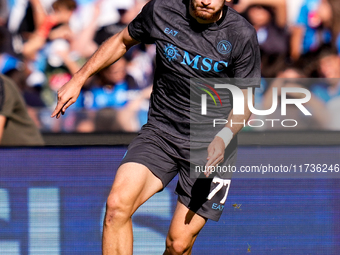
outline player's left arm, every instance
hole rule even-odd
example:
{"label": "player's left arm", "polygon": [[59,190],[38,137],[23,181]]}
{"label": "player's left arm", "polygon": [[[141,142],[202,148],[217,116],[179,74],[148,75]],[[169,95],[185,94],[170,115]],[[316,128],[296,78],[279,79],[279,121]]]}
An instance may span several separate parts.
{"label": "player's left arm", "polygon": [[[234,115],[232,109],[228,117],[228,122],[224,128],[218,133],[208,147],[208,155],[207,160],[206,167],[215,166],[224,160],[225,149],[234,136],[244,127],[243,123],[247,123],[247,122],[251,115],[251,112],[248,106],[248,96],[247,89],[241,89],[244,97],[244,115]],[[206,178],[210,175],[209,171],[205,172]],[[254,103],[254,94],[252,100]],[[234,124],[239,123],[241,124]]]}

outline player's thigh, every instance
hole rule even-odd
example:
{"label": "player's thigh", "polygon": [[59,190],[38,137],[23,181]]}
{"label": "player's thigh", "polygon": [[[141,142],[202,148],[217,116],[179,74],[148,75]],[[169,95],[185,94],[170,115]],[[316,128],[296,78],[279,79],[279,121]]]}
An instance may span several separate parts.
{"label": "player's thigh", "polygon": [[163,187],[162,181],[157,177],[145,166],[139,163],[129,162],[120,166],[116,174],[107,202],[108,206],[113,205],[113,206],[117,205],[121,207],[123,206],[132,213],[142,204],[153,195],[157,192],[161,190]]}
{"label": "player's thigh", "polygon": [[167,242],[176,242],[181,245],[188,246],[192,246],[193,243],[196,237],[205,224],[207,220],[207,218],[201,216],[195,213],[189,209],[183,204],[178,200],[176,208],[170,226],[167,239]]}

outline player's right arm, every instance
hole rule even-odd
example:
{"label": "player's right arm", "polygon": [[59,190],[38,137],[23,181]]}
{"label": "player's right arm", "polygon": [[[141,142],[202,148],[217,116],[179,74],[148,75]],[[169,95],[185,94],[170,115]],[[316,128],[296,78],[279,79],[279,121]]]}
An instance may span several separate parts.
{"label": "player's right arm", "polygon": [[59,118],[61,114],[65,112],[67,108],[75,102],[79,95],[82,87],[87,79],[94,74],[104,68],[110,65],[115,62],[125,54],[129,48],[139,42],[131,37],[129,33],[127,27],[119,33],[111,37],[103,43],[88,61],[84,65],[77,73],[75,73],[71,80],[58,90],[58,102],[56,107],[54,111],[51,116],[52,118],[54,117]]}

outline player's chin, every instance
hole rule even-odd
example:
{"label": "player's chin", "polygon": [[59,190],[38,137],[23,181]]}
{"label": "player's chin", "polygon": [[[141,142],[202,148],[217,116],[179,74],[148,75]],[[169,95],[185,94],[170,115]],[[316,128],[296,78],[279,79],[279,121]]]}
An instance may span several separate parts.
{"label": "player's chin", "polygon": [[213,19],[214,18],[214,14],[210,12],[206,11],[197,11],[196,13],[196,17],[200,18],[200,19],[208,21]]}

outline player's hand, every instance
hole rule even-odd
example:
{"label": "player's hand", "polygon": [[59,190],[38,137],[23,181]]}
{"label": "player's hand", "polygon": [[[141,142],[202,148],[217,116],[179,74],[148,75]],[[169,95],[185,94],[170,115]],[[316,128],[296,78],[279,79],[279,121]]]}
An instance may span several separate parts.
{"label": "player's hand", "polygon": [[65,113],[66,109],[75,102],[79,95],[83,84],[80,82],[75,81],[72,77],[72,79],[61,87],[58,91],[58,100],[57,105],[54,111],[51,116],[52,118],[56,116],[57,119],[59,119],[61,115]]}
{"label": "player's hand", "polygon": [[[214,140],[212,141],[208,147],[208,154],[206,166],[206,170],[210,169],[209,168],[209,167],[216,166],[224,160],[225,145],[223,140],[221,137],[215,136]],[[211,171],[207,171],[204,173],[207,178],[211,173]]]}

